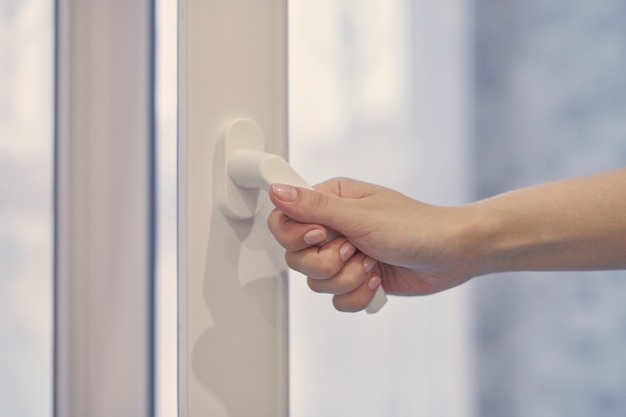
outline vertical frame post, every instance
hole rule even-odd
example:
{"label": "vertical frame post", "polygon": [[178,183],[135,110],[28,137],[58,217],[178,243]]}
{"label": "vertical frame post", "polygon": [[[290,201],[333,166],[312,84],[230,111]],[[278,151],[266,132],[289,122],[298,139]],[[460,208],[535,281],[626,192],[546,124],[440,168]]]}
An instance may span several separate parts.
{"label": "vertical frame post", "polygon": [[286,274],[282,253],[266,231],[265,218],[269,210],[267,196],[261,195],[262,209],[253,220],[229,220],[218,206],[217,195],[220,185],[215,183],[223,166],[223,148],[219,141],[228,123],[241,118],[253,119],[264,131],[266,151],[285,156],[287,148],[287,0],[179,0],[179,314],[179,404],[181,417],[216,416],[264,416],[279,417],[288,415],[287,289]]}
{"label": "vertical frame post", "polygon": [[103,1],[98,0],[56,0],[56,122],[55,205],[55,374],[54,410],[57,417],[153,416],[153,253],[154,243],[153,124],[153,3],[149,0]]}

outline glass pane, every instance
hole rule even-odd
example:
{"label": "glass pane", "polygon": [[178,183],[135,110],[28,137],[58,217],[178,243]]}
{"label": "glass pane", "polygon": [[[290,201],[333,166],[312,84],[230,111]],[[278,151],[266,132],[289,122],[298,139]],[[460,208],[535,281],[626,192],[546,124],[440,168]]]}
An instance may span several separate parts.
{"label": "glass pane", "polygon": [[21,0],[0,0],[0,339],[2,343],[2,354],[0,358],[0,415],[9,416],[42,417],[51,415],[52,375],[52,235],[53,76],[53,7],[51,1]]}
{"label": "glass pane", "polygon": [[[343,1],[290,1],[290,142],[291,162],[304,177],[314,183],[336,176],[345,176],[388,186],[415,198],[438,204],[456,204],[468,200],[467,125],[467,86],[465,81],[469,69],[465,44],[466,15],[462,2],[382,0]],[[292,416],[315,417],[331,415],[358,416],[472,416],[473,400],[469,334],[469,297],[463,288],[430,297],[416,298],[389,297],[388,303],[376,315],[339,313],[333,310],[330,296],[315,294],[307,288],[305,277],[292,273],[290,282],[291,398]]]}
{"label": "glass pane", "polygon": [[[504,3],[481,0],[474,3],[476,23],[475,41],[477,58],[475,70],[476,148],[476,187],[481,198],[520,187],[568,177],[578,176],[626,166],[626,39],[625,32],[626,8],[609,0],[554,2],[516,0]],[[626,349],[626,271],[582,272],[521,273],[484,277],[476,282],[476,354],[478,415],[485,417],[522,415],[601,416],[626,416],[626,357],[623,353]]]}

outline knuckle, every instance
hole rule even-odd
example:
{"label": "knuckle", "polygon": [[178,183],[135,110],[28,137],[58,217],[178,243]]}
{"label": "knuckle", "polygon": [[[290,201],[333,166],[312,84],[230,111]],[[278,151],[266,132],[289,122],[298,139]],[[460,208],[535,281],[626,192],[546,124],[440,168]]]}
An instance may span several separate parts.
{"label": "knuckle", "polygon": [[277,241],[284,247],[286,246],[285,231],[283,226],[282,228],[283,223],[281,219],[282,213],[276,210],[274,210],[266,219],[267,228]]}
{"label": "knuckle", "polygon": [[318,293],[323,293],[327,292],[324,289],[323,285],[321,285],[321,281],[319,279],[315,279],[311,277],[307,277],[307,284],[308,286],[313,292]]}
{"label": "knuckle", "polygon": [[283,234],[279,233],[278,233],[274,235],[274,236],[276,240],[279,244],[281,246],[288,251],[291,247],[289,238]]}
{"label": "knuckle", "polygon": [[355,301],[348,297],[335,296],[333,299],[333,304],[335,308],[339,311],[344,312],[357,312],[362,310],[366,307],[361,305],[361,304]]}
{"label": "knuckle", "polygon": [[280,216],[280,212],[276,209],[275,209],[271,211],[266,220],[266,222],[268,229],[273,230],[278,221],[278,217]]}
{"label": "knuckle", "polygon": [[299,272],[303,272],[299,269],[301,268],[301,263],[300,258],[296,253],[288,251],[286,251],[284,257],[286,263],[288,267]]}
{"label": "knuckle", "polygon": [[295,251],[294,252],[288,251],[285,252],[285,261],[288,267],[294,270],[304,274],[314,279],[321,280],[325,280],[331,278],[336,275],[338,268],[332,263],[312,253],[313,250]]}
{"label": "knuckle", "polygon": [[360,277],[353,273],[343,271],[336,275],[334,280],[335,294],[347,294],[359,288],[362,283]]}
{"label": "knuckle", "polygon": [[347,312],[357,312],[365,309],[369,303],[369,299],[362,294],[358,292],[359,291],[341,295],[337,295],[333,297],[333,302],[334,306],[338,311]]}
{"label": "knuckle", "polygon": [[348,273],[344,278],[344,282],[343,285],[346,292],[355,290],[361,286],[363,281],[361,274],[352,273]]}
{"label": "knuckle", "polygon": [[322,210],[328,207],[328,198],[329,197],[324,194],[320,193],[308,193],[309,199],[308,204],[309,202],[310,207],[315,210]]}
{"label": "knuckle", "polygon": [[319,278],[326,279],[332,278],[333,277],[337,274],[338,270],[337,266],[334,263],[327,261],[323,262],[318,263],[319,272]]}

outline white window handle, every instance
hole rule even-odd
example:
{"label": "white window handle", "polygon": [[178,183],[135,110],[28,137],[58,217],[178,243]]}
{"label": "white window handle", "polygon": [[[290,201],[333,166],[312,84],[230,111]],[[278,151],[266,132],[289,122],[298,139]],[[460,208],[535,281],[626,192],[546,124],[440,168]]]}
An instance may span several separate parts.
{"label": "white window handle", "polygon": [[[232,217],[239,218],[251,217],[255,214],[258,195],[249,193],[260,189],[268,190],[271,184],[280,183],[313,190],[311,186],[279,155],[264,152],[264,137],[261,129],[254,121],[243,119],[234,122],[226,129],[224,148],[224,177],[222,186],[220,202],[225,212]],[[387,296],[380,285],[374,297],[366,308],[367,313],[376,313],[387,302]],[[329,241],[340,236],[337,232],[329,229]]]}

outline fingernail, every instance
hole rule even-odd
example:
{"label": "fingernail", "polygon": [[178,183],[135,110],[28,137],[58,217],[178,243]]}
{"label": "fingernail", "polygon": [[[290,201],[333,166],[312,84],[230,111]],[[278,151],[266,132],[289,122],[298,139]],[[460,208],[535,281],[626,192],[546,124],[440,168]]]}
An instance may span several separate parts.
{"label": "fingernail", "polygon": [[363,261],[363,269],[365,273],[368,273],[373,270],[377,263],[378,262],[374,259],[369,257],[365,257],[365,259]]}
{"label": "fingernail", "polygon": [[313,229],[303,235],[303,241],[308,245],[312,245],[320,243],[325,239],[324,233],[321,230],[317,229]]}
{"label": "fingernail", "polygon": [[381,283],[381,279],[378,275],[374,275],[369,279],[368,284],[368,286],[370,290],[375,290]]}
{"label": "fingernail", "polygon": [[343,262],[347,262],[352,256],[355,252],[356,249],[354,245],[353,245],[349,242],[345,242],[341,247],[339,251],[339,253],[340,257]]}
{"label": "fingernail", "polygon": [[277,197],[282,201],[287,202],[294,202],[297,197],[297,192],[296,188],[288,185],[280,184],[272,184],[272,188]]}

